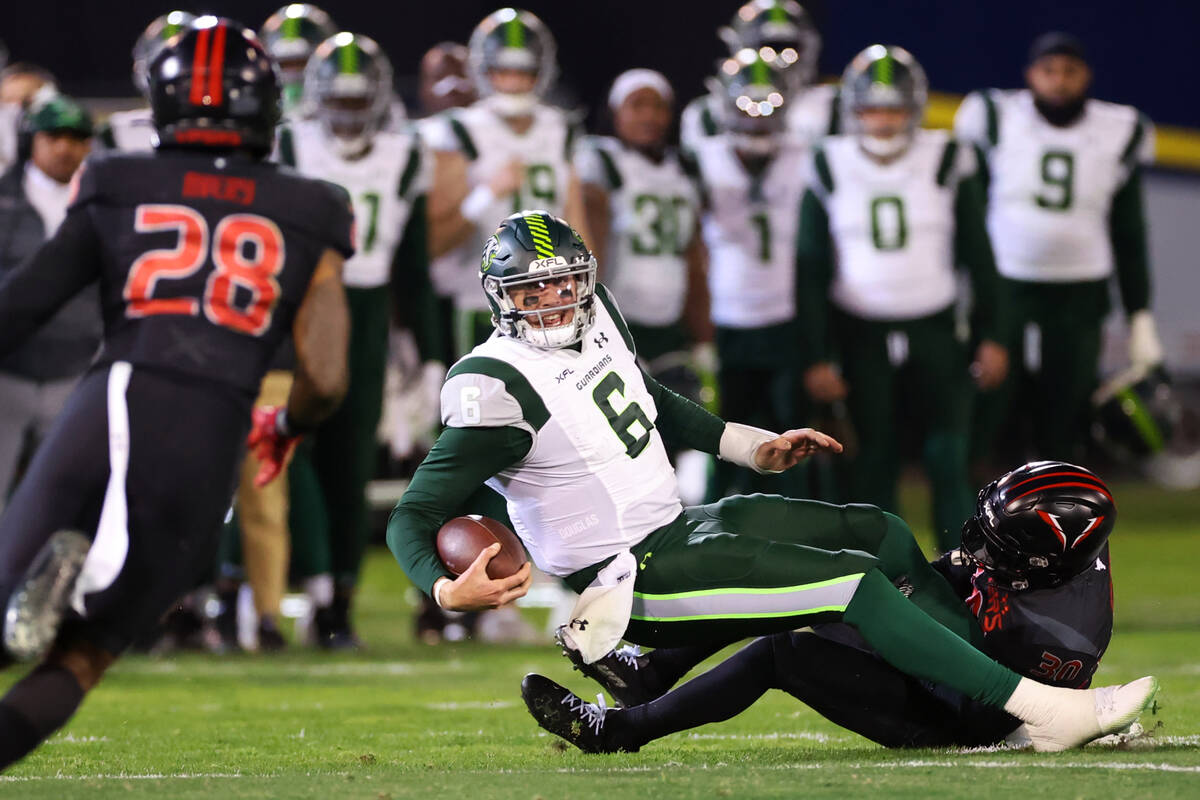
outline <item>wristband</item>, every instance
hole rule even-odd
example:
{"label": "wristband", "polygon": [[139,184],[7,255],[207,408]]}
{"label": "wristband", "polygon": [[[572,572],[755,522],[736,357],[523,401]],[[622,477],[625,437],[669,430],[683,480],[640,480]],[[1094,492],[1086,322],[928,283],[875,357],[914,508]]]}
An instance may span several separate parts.
{"label": "wristband", "polygon": [[754,456],[758,448],[763,444],[777,438],[777,434],[758,428],[738,423],[726,422],[719,444],[718,454],[721,459],[751,469],[760,474],[776,474],[781,471],[761,469],[755,462]]}
{"label": "wristband", "polygon": [[436,605],[444,610],[445,610],[441,597],[441,590],[450,583],[450,579],[443,576],[435,581],[432,594]]}
{"label": "wristband", "polygon": [[497,198],[491,189],[487,184],[481,184],[473,189],[464,199],[460,205],[460,212],[464,218],[478,226],[483,226],[485,217]]}

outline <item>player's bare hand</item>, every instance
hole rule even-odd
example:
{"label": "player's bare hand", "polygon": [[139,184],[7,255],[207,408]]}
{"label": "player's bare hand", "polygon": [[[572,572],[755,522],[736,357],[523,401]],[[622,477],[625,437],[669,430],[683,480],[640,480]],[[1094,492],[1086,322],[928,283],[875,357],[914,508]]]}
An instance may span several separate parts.
{"label": "player's bare hand", "polygon": [[466,571],[442,589],[441,596],[443,608],[454,611],[475,611],[498,608],[524,596],[528,591],[532,582],[531,566],[527,561],[514,575],[500,579],[490,579],[486,572],[488,563],[500,552],[501,546],[498,542],[482,550]]}
{"label": "player's bare hand", "polygon": [[488,185],[494,195],[499,198],[511,195],[518,191],[524,181],[525,175],[525,166],[521,159],[513,158],[495,172],[488,181]]}
{"label": "player's bare hand", "polygon": [[813,454],[820,452],[840,453],[844,450],[842,444],[832,437],[811,428],[803,428],[790,430],[759,446],[755,452],[755,463],[760,469],[770,471],[781,471],[791,468]]}
{"label": "player's bare hand", "polygon": [[830,363],[824,362],[814,365],[806,370],[803,376],[805,388],[812,397],[819,402],[826,403],[834,402],[845,398],[848,391],[845,381],[838,371]]}
{"label": "player's bare hand", "polygon": [[985,340],[977,348],[974,361],[970,366],[970,372],[980,389],[989,390],[998,387],[1006,377],[1008,370],[1008,352],[1004,347],[994,342]]}

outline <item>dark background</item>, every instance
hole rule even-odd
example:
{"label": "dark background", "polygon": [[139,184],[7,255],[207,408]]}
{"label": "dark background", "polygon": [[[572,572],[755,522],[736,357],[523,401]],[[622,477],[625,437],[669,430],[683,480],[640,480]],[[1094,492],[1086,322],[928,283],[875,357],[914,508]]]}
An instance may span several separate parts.
{"label": "dark background", "polygon": [[[1193,0],[1151,0],[1137,4],[1112,0],[872,0],[815,0],[804,4],[817,21],[825,40],[820,63],[822,75],[836,75],[859,49],[876,41],[904,45],[924,64],[934,90],[962,93],[978,87],[1018,85],[1029,42],[1039,33],[1055,28],[1074,32],[1088,45],[1097,74],[1094,95],[1139,107],[1159,123],[1200,127],[1200,95],[1194,79],[1196,39],[1200,31],[1200,3]],[[685,99],[702,92],[702,81],[725,50],[714,34],[739,6],[737,0],[530,0],[524,6],[542,16],[557,37],[562,75],[588,106],[598,107],[613,76],[631,66],[649,66],[666,72]],[[136,37],[152,18],[176,6],[231,16],[255,28],[280,4],[276,2],[212,0],[194,5],[129,0],[120,3],[107,0],[1,0],[0,35],[17,59],[39,62],[56,72],[65,91],[83,96],[131,96],[129,51]],[[474,25],[499,4],[469,0],[330,0],[323,6],[341,27],[374,37],[391,57],[403,94],[411,95],[411,79],[423,51],[445,38],[465,41]]]}

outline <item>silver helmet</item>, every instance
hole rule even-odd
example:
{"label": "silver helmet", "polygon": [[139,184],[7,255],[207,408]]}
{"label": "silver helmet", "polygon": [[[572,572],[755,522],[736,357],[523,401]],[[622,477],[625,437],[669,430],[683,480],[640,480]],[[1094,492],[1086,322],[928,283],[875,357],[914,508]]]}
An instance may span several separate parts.
{"label": "silver helmet", "polygon": [[348,32],[339,32],[318,45],[306,64],[304,79],[304,112],[320,122],[340,152],[346,156],[355,156],[365,151],[376,134],[386,126],[393,96],[392,69],[390,62],[376,42],[368,37]]}
{"label": "silver helmet", "polygon": [[[482,101],[492,107],[502,116],[521,116],[529,113],[537,102],[549,91],[557,77],[556,46],[554,38],[543,22],[532,12],[510,8],[502,8],[489,15],[476,26],[468,42],[468,65],[471,78]],[[526,72],[536,77],[531,92],[505,93],[496,90],[489,75],[489,71],[502,69]]]}
{"label": "silver helmet", "polygon": [[[897,155],[907,148],[924,115],[928,94],[928,83],[923,69],[908,51],[898,46],[876,44],[866,48],[853,59],[843,74],[840,92],[840,99],[844,131],[857,135],[865,150],[877,156],[886,157]],[[911,112],[906,128],[901,135],[885,139],[867,134],[858,118],[858,111],[879,108],[901,109]]]}
{"label": "silver helmet", "polygon": [[196,16],[186,11],[174,10],[158,17],[152,21],[138,38],[132,50],[133,66],[133,84],[145,98],[149,94],[149,65],[168,39],[187,28]]}
{"label": "silver helmet", "polygon": [[821,39],[810,17],[801,5],[793,0],[751,0],[739,8],[729,25],[719,29],[718,34],[729,48],[731,55],[747,48],[754,50],[766,61],[784,70],[788,91],[795,91],[811,84],[816,78]]}

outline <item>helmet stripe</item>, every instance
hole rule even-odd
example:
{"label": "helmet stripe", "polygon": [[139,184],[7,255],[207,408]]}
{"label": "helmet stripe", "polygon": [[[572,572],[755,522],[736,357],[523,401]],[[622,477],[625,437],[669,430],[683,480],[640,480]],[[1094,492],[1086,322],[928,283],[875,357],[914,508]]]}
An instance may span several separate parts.
{"label": "helmet stripe", "polygon": [[202,105],[207,79],[208,50],[211,28],[202,28],[198,33],[194,52],[189,100],[192,105]]}
{"label": "helmet stripe", "polygon": [[875,67],[875,82],[887,85],[892,85],[894,80],[894,68],[895,62],[890,52],[885,52],[885,55],[876,62]]}
{"label": "helmet stripe", "polygon": [[1126,387],[1116,393],[1115,397],[1119,400],[1121,409],[1127,414],[1128,418],[1152,454],[1164,450],[1164,438],[1159,426],[1147,410],[1142,400],[1131,387]]}
{"label": "helmet stripe", "polygon": [[214,106],[220,106],[223,102],[222,90],[223,82],[223,65],[225,52],[226,30],[226,25],[222,23],[217,26],[214,33],[211,56],[208,67],[208,84],[207,93],[211,98],[210,102]]}
{"label": "helmet stripe", "polygon": [[1010,489],[1015,489],[1031,482],[1048,478],[1057,477],[1071,477],[1095,481],[1099,486],[1098,488],[1106,490],[1107,488],[1103,481],[1093,474],[1079,471],[1060,471],[1036,475],[1013,485]]}
{"label": "helmet stripe", "polygon": [[518,17],[514,17],[505,24],[506,47],[515,48],[525,48],[526,31],[523,24]]}
{"label": "helmet stripe", "polygon": [[1017,500],[1034,493],[1048,489],[1066,487],[1079,487],[1091,489],[1100,492],[1111,502],[1116,503],[1105,488],[1092,484],[1073,482],[1064,482],[1062,483],[1056,483],[1045,486],[1037,487],[1017,496],[1012,500]]}
{"label": "helmet stripe", "polygon": [[541,215],[530,214],[523,217],[524,221],[532,239],[537,253],[542,258],[550,258],[554,256],[554,251],[548,228]]}
{"label": "helmet stripe", "polygon": [[344,74],[357,74],[359,71],[359,51],[356,43],[352,41],[338,49],[339,63],[339,71]]}

